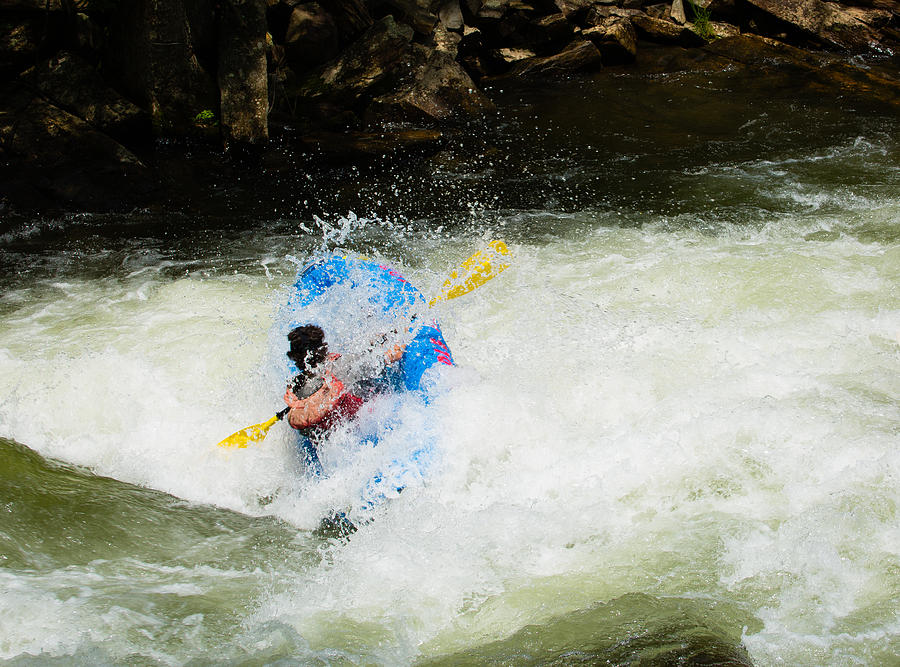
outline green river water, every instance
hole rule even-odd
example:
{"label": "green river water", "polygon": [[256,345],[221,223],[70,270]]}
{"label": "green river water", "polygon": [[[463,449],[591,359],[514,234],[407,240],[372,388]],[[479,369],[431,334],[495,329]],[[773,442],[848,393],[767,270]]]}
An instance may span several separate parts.
{"label": "green river water", "polygon": [[[0,663],[11,665],[530,665],[617,664],[892,665],[900,652],[900,121],[886,110],[805,92],[785,81],[731,71],[716,74],[610,75],[537,89],[494,90],[500,113],[484,130],[453,139],[435,159],[360,170],[328,169],[301,185],[283,182],[266,215],[226,214],[259,196],[252,187],[226,192],[208,214],[75,215],[6,224],[0,242]],[[214,444],[236,428],[265,419],[280,406],[284,383],[274,360],[283,353],[271,330],[300,260],[322,249],[343,248],[389,260],[427,294],[437,292],[447,272],[494,237],[506,240],[512,253],[511,268],[483,288],[434,309],[458,365],[427,412],[440,459],[427,478],[384,505],[347,541],[316,531],[320,517],[352,496],[350,473],[317,482],[305,476],[288,427],[278,423],[261,446],[224,452]],[[414,446],[423,433],[415,420],[396,430],[392,447]]]}

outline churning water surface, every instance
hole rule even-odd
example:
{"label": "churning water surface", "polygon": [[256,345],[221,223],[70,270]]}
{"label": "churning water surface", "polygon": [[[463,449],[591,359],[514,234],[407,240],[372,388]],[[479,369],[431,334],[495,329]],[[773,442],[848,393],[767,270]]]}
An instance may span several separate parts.
{"label": "churning water surface", "polygon": [[[382,172],[335,171],[319,176],[317,214],[227,221],[141,213],[28,221],[6,230],[0,242],[0,658],[12,664],[564,664],[592,662],[659,664],[712,658],[728,664],[888,665],[900,652],[900,126],[895,116],[841,102],[785,93],[735,73],[614,78],[568,83],[570,90],[496,90],[502,117],[488,132],[451,145],[424,166],[391,165]],[[497,236],[509,243],[513,265],[485,287],[435,308],[457,363],[429,411],[441,459],[430,477],[387,503],[347,541],[315,532],[321,515],[349,495],[340,475],[316,484],[305,478],[287,425],[277,424],[262,445],[226,452],[214,444],[238,427],[263,420],[279,407],[283,385],[272,327],[297,269],[294,259],[337,246],[389,260],[427,294],[436,293],[449,270]],[[411,445],[422,435],[413,428],[397,430]]]}

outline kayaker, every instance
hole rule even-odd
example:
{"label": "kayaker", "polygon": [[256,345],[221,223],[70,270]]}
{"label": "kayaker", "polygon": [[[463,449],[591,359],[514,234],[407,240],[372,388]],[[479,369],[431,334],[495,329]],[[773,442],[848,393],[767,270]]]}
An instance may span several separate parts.
{"label": "kayaker", "polygon": [[383,361],[376,355],[358,355],[329,353],[323,330],[314,324],[294,328],[288,335],[290,346],[287,356],[294,362],[300,372],[288,386],[284,396],[285,403],[291,408],[287,416],[288,424],[310,436],[319,435],[355,415],[366,400],[394,385],[395,365],[403,356],[403,345],[394,345],[383,353]]}

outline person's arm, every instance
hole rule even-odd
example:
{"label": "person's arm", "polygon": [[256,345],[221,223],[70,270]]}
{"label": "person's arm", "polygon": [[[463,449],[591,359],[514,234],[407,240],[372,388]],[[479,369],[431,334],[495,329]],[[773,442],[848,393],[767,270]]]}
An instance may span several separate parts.
{"label": "person's arm", "polygon": [[296,397],[289,386],[286,391],[284,398],[287,405],[291,408],[287,416],[288,423],[295,429],[307,428],[319,423],[331,411],[343,392],[344,387],[341,382],[332,377],[326,377],[322,387],[310,396],[302,399]]}

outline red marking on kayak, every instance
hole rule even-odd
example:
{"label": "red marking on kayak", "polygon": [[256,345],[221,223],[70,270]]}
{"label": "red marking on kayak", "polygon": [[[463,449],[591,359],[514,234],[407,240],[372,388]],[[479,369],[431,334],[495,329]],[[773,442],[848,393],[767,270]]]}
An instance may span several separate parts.
{"label": "red marking on kayak", "polygon": [[430,337],[429,340],[435,347],[435,352],[437,352],[437,359],[438,361],[447,365],[453,365],[452,359],[450,355],[450,351],[445,342],[437,338]]}
{"label": "red marking on kayak", "polygon": [[391,276],[395,278],[402,283],[407,283],[408,281],[398,272],[394,269],[388,266],[384,265],[379,265],[379,269],[380,268],[385,271]]}

